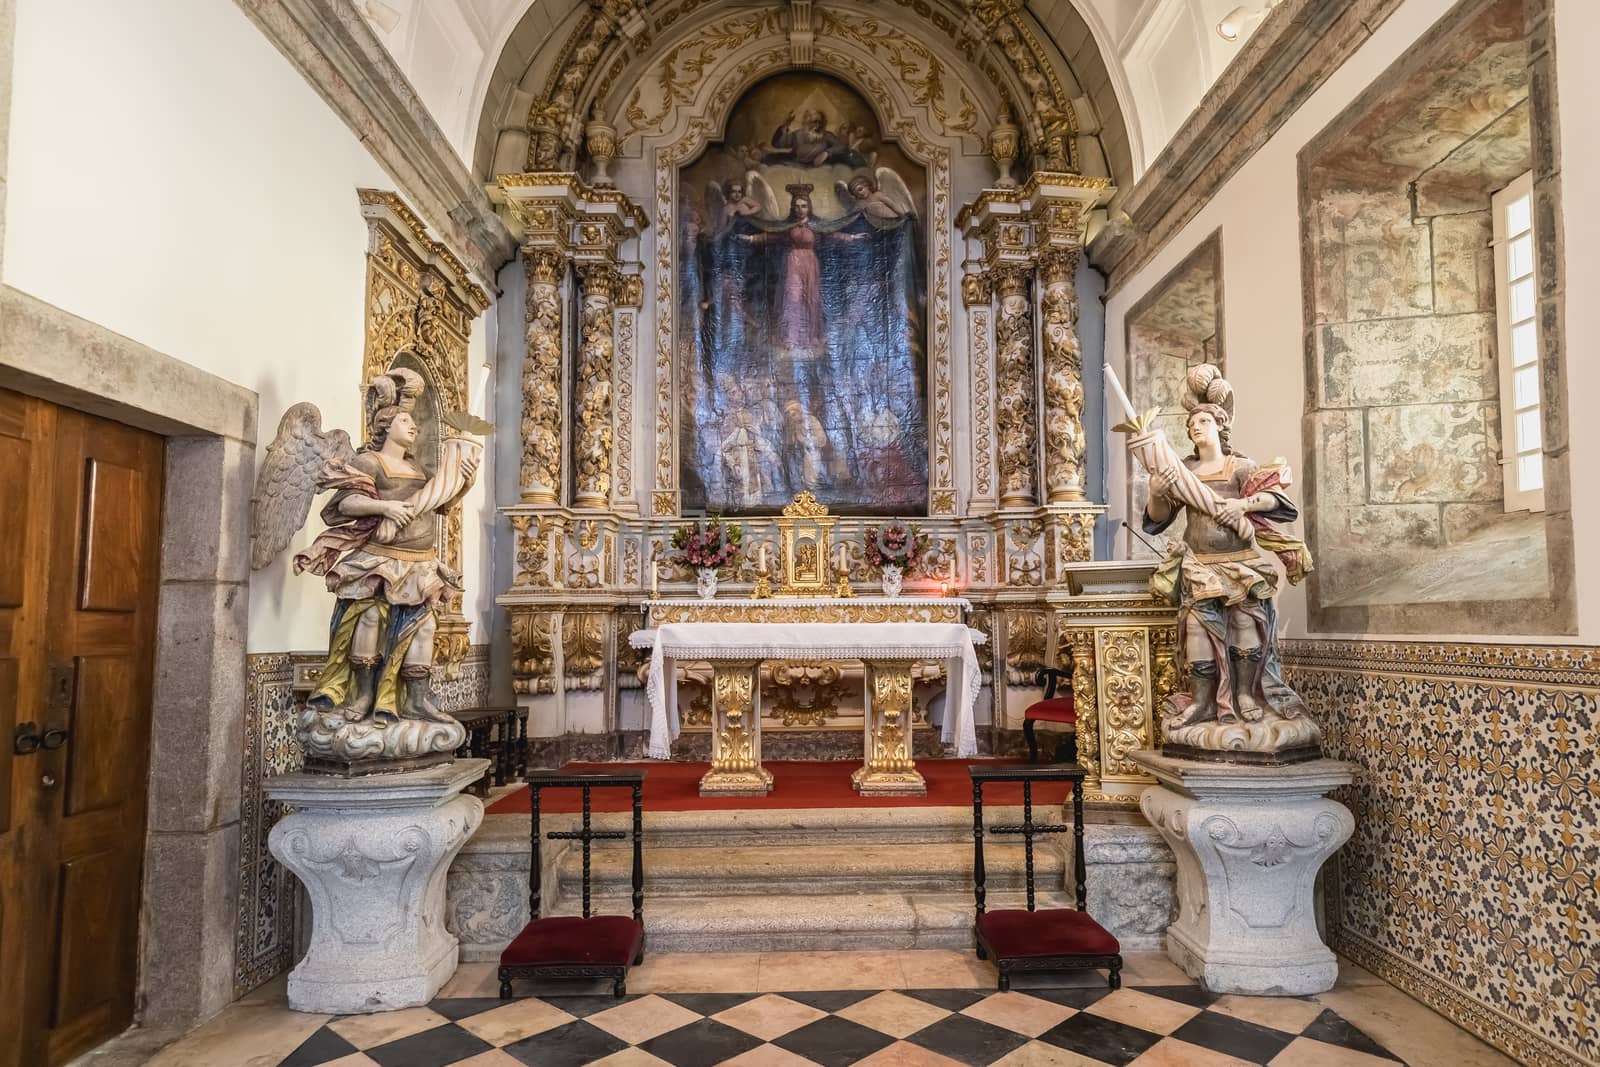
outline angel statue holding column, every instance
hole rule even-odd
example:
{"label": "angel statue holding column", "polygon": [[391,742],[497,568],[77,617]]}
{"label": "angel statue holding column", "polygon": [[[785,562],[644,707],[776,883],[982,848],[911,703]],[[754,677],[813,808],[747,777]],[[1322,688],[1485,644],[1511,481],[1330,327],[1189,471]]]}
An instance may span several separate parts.
{"label": "angel statue holding column", "polygon": [[[360,774],[412,768],[449,760],[466,738],[460,723],[438,707],[430,690],[437,605],[462,589],[461,579],[438,558],[438,517],[471,488],[482,457],[481,439],[452,434],[441,441],[438,469],[429,476],[412,453],[420,432],[414,409],[426,386],[417,372],[398,367],[369,381],[364,394],[368,439],[356,450],[345,431],[322,432],[320,411],[311,403],[294,404],[285,414],[258,477],[254,508],[254,567],[263,567],[279,554],[305,521],[315,494],[333,492],[320,513],[327,527],[293,562],[294,569],[321,575],[335,597],[327,658],[300,718],[300,735],[308,769]],[[442,419],[448,429],[480,434],[493,428],[469,415],[454,412]]]}
{"label": "angel statue holding column", "polygon": [[1290,527],[1299,513],[1287,494],[1291,472],[1282,460],[1261,466],[1232,447],[1233,389],[1214,365],[1191,367],[1185,381],[1186,434],[1195,451],[1180,461],[1161,432],[1151,427],[1155,411],[1136,417],[1111,367],[1106,367],[1107,381],[1130,415],[1117,429],[1132,434],[1128,448],[1150,473],[1150,497],[1141,521],[1146,534],[1161,534],[1183,512],[1187,517],[1182,540],[1173,545],[1150,579],[1152,594],[1178,607],[1179,652],[1190,676],[1190,691],[1170,697],[1163,722],[1169,755],[1245,762],[1290,763],[1320,756],[1320,733],[1299,695],[1283,680],[1274,599],[1279,587],[1279,566],[1290,583],[1299,583],[1313,567],[1308,549]]}

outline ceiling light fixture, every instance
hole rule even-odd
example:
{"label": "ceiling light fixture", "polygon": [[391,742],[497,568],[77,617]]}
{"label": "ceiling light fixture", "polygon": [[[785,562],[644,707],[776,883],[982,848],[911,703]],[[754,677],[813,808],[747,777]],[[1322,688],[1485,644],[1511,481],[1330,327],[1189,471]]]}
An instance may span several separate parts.
{"label": "ceiling light fixture", "polygon": [[1216,25],[1216,32],[1223,39],[1230,42],[1235,42],[1261,22],[1273,8],[1277,7],[1284,0],[1267,0],[1264,4],[1251,3],[1238,5],[1229,11]]}

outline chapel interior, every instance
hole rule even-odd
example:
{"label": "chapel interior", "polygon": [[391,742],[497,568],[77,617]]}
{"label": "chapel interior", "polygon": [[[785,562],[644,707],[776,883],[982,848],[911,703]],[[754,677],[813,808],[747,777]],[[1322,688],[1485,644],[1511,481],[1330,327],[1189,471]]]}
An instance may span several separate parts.
{"label": "chapel interior", "polygon": [[0,876],[0,1067],[567,1067],[571,1065],[1600,1065],[1600,593],[1597,423],[1580,406],[1600,394],[1600,266],[1584,242],[1600,238],[1600,4],[1565,0],[0,0]]}

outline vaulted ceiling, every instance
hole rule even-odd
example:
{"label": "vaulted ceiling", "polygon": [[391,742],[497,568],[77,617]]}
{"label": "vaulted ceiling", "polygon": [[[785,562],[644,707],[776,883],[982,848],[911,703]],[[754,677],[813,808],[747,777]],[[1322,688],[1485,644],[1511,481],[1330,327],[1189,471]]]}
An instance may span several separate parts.
{"label": "vaulted ceiling", "polygon": [[[1081,89],[1079,126],[1086,117],[1099,126],[1106,170],[1119,184],[1130,185],[1167,143],[1244,41],[1225,42],[1215,31],[1216,24],[1238,0],[1026,0],[1021,6],[1050,40]],[[483,178],[493,170],[496,128],[516,114],[518,87],[547,45],[560,46],[559,38],[583,0],[353,0],[407,76],[465,163]],[[1008,5],[1005,0],[960,0],[960,6],[977,10]],[[871,0],[843,0],[868,12],[885,10]]]}

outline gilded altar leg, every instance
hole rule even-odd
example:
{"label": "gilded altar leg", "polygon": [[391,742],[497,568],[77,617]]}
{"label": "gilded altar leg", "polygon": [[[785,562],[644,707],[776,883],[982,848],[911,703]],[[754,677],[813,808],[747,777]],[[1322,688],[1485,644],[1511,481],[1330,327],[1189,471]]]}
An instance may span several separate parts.
{"label": "gilded altar leg", "polygon": [[864,731],[864,765],[852,775],[853,785],[862,796],[926,796],[924,777],[915,769],[913,756],[912,673],[913,662],[907,660],[870,661],[866,665],[867,702]]}
{"label": "gilded altar leg", "polygon": [[770,792],[773,778],[761,765],[760,744],[759,661],[712,661],[712,767],[700,781],[700,795],[765,796]]}

